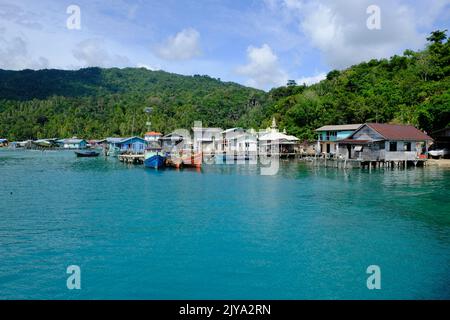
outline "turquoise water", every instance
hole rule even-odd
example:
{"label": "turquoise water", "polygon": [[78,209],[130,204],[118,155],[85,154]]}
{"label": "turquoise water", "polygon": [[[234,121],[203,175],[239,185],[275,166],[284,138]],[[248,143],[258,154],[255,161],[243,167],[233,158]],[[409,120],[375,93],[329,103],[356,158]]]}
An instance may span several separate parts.
{"label": "turquoise water", "polygon": [[[5,151],[0,152],[0,298],[67,299],[370,299],[450,299],[450,170],[434,168],[367,172],[356,169],[348,171],[310,167],[301,162],[283,162],[277,176],[261,176],[256,166],[207,166],[201,171],[156,171],[123,164],[113,159],[77,159],[72,152]],[[68,290],[66,286],[66,268],[70,265],[80,265],[82,290]],[[382,290],[369,291],[366,286],[368,265],[380,265]]]}

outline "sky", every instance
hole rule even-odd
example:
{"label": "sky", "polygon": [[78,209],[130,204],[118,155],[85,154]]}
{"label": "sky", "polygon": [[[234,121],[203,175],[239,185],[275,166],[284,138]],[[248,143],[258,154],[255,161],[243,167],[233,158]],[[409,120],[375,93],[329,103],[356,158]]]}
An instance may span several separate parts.
{"label": "sky", "polygon": [[284,85],[291,79],[300,83],[312,84],[324,79],[327,73],[334,69],[343,69],[360,62],[374,58],[388,58],[395,54],[402,54],[405,49],[419,50],[425,46],[428,34],[435,29],[450,29],[450,0],[369,0],[157,0],[111,0],[107,1],[87,0],[0,0],[0,69],[14,70],[55,68],[69,70],[95,66],[104,67],[140,67],[188,75],[201,74],[265,90]]}

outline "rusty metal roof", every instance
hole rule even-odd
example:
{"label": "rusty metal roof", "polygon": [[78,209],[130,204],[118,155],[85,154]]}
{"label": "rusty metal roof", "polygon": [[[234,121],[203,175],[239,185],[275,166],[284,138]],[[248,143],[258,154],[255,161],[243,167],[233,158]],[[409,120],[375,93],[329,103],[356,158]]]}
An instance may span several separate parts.
{"label": "rusty metal roof", "polygon": [[377,132],[381,135],[387,140],[404,140],[419,141],[434,140],[430,136],[411,125],[400,125],[388,124],[372,123],[368,123],[367,126],[368,126]]}

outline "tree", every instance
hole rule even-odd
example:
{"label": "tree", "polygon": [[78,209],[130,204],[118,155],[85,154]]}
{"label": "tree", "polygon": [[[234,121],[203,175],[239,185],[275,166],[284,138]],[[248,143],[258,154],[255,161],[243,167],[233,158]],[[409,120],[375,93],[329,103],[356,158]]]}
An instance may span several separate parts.
{"label": "tree", "polygon": [[336,78],[340,75],[340,71],[338,70],[333,70],[331,71],[330,71],[327,75],[326,79],[330,81]]}
{"label": "tree", "polygon": [[427,39],[427,41],[431,42],[433,44],[442,44],[447,38],[447,34],[446,36],[447,29],[443,30],[438,30],[431,32],[431,34]]}
{"label": "tree", "polygon": [[287,85],[288,87],[297,86],[297,84],[295,80],[288,80]]}

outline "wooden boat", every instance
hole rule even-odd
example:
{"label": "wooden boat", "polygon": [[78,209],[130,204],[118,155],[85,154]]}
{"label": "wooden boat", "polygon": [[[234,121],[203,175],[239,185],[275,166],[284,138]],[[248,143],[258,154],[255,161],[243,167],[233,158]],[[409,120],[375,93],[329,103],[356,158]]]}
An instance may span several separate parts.
{"label": "wooden boat", "polygon": [[161,154],[161,151],[149,150],[145,152],[144,161],[144,166],[148,168],[159,169],[163,168],[165,167],[166,157]]}
{"label": "wooden boat", "polygon": [[193,168],[201,168],[202,165],[203,155],[202,153],[195,153],[193,154],[188,154],[184,155],[181,157],[183,165],[183,166]]}
{"label": "wooden boat", "polygon": [[100,154],[100,152],[87,150],[85,151],[75,151],[76,156],[78,157],[87,158],[94,157],[98,157]]}
{"label": "wooden boat", "polygon": [[183,161],[181,157],[173,155],[172,155],[166,159],[166,166],[169,167],[173,168],[180,169],[183,167]]}

